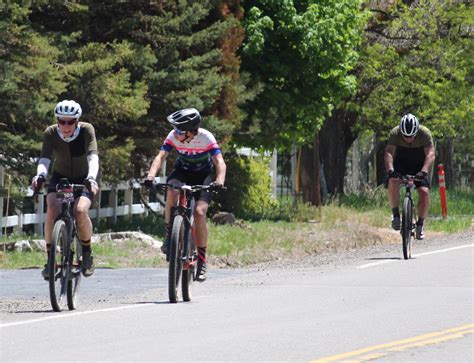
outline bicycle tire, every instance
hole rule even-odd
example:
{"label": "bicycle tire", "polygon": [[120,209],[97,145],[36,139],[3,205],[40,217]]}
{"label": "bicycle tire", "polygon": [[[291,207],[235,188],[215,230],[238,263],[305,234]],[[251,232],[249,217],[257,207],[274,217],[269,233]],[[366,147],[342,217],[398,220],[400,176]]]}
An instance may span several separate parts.
{"label": "bicycle tire", "polygon": [[54,223],[51,244],[48,260],[49,280],[49,285],[50,299],[52,307],[55,312],[60,312],[64,306],[65,297],[67,290],[68,279],[67,272],[65,268],[66,264],[66,257],[64,253],[66,249],[67,241],[67,228],[65,223],[63,220],[59,220]]}
{"label": "bicycle tire", "polygon": [[179,215],[174,217],[171,236],[170,240],[169,251],[169,261],[168,284],[169,301],[172,303],[177,303],[178,299],[178,291],[179,283],[181,275],[182,267],[181,252],[183,244],[184,234],[184,224],[183,217]]}
{"label": "bicycle tire", "polygon": [[[195,264],[191,264],[187,269],[182,271],[182,293],[183,301],[188,302],[192,300],[192,287],[195,276],[196,269]],[[190,228],[188,235],[188,254],[187,258],[190,262],[197,259],[197,251],[192,234],[192,230]]]}
{"label": "bicycle tire", "polygon": [[71,266],[68,283],[67,290],[67,303],[69,310],[75,310],[77,307],[78,297],[78,293],[81,281],[81,267],[82,247],[81,243],[77,237],[73,239],[75,248],[71,249],[70,256],[69,266]]}
{"label": "bicycle tire", "polygon": [[412,200],[406,197],[403,202],[402,225],[402,237],[403,255],[405,260],[410,259],[411,257],[412,234],[413,224],[413,204]]}

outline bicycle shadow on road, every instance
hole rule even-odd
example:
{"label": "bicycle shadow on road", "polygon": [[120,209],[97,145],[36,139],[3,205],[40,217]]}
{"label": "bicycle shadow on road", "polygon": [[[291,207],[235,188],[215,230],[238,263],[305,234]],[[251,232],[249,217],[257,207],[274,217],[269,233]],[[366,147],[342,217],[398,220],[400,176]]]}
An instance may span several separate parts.
{"label": "bicycle shadow on road", "polygon": [[401,260],[404,258],[398,257],[374,257],[370,258],[366,258],[365,260],[372,261],[383,260],[381,261],[386,260]]}

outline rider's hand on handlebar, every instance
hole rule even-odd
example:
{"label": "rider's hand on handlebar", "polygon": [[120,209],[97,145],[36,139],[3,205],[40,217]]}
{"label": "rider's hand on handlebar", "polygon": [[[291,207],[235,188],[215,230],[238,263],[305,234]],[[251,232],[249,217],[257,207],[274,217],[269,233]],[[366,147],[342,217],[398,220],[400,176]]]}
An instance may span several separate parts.
{"label": "rider's hand on handlebar", "polygon": [[99,189],[98,184],[94,178],[92,177],[88,177],[84,180],[84,184],[88,189],[94,196],[97,194],[98,190]]}
{"label": "rider's hand on handlebar", "polygon": [[36,191],[41,188],[42,185],[45,180],[45,177],[42,175],[37,175],[32,178],[31,187],[34,191]]}
{"label": "rider's hand on handlebar", "polygon": [[151,179],[148,178],[143,181],[143,185],[147,188],[151,188],[150,189],[154,187],[154,179],[155,178]]}
{"label": "rider's hand on handlebar", "polygon": [[212,182],[211,182],[210,186],[214,188],[222,188],[223,186],[224,185],[220,182],[216,181]]}
{"label": "rider's hand on handlebar", "polygon": [[422,170],[423,171],[418,172],[415,177],[418,180],[422,181],[427,179],[428,174],[427,172]]}

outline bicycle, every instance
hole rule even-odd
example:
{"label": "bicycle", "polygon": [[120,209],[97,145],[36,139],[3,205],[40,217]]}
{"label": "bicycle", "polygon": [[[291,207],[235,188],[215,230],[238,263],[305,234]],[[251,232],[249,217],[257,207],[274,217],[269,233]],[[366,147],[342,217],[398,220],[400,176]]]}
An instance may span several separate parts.
{"label": "bicycle", "polygon": [[405,186],[405,196],[403,202],[402,213],[401,230],[400,232],[402,237],[403,255],[406,260],[411,258],[411,253],[412,243],[415,238],[416,220],[416,212],[414,207],[414,203],[412,197],[412,192],[415,187],[415,176],[410,175],[406,175],[401,177],[401,186]]}
{"label": "bicycle", "polygon": [[193,218],[195,203],[194,194],[202,190],[211,190],[215,191],[217,188],[226,189],[225,187],[217,187],[210,185],[184,185],[178,186],[165,183],[154,183],[153,189],[166,192],[167,189],[174,189],[179,191],[179,196],[176,205],[171,208],[170,230],[169,243],[167,250],[166,258],[169,263],[168,270],[168,289],[169,301],[177,304],[178,298],[179,283],[181,278],[181,289],[183,301],[188,302],[192,300],[192,285],[196,278],[198,256],[197,247],[194,241],[194,235]]}
{"label": "bicycle", "polygon": [[50,300],[52,307],[55,312],[60,312],[65,306],[65,296],[69,310],[74,310],[77,306],[77,297],[81,279],[82,246],[79,240],[76,236],[76,228],[72,210],[75,202],[75,194],[81,192],[87,186],[80,184],[69,184],[68,179],[60,179],[60,181],[56,186],[56,198],[61,204],[62,209],[60,214],[56,219],[53,229],[50,250],[48,256],[48,263]]}

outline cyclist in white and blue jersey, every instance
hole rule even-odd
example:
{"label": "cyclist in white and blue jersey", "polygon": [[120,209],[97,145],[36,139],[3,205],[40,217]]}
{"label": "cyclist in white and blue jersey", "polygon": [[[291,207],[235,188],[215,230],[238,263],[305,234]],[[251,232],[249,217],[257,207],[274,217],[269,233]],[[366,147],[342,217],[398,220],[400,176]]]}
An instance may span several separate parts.
{"label": "cyclist in white and blue jersey", "polygon": [[[224,186],[226,171],[226,166],[220,149],[213,134],[207,130],[199,127],[202,119],[200,113],[194,108],[187,108],[173,113],[166,118],[172,124],[173,128],[164,141],[158,154],[155,158],[149,170],[145,184],[150,186],[171,151],[176,150],[178,156],[173,170],[167,179],[167,183],[178,185],[207,185]],[[198,257],[197,280],[203,282],[206,278],[207,267],[206,260],[206,254],[208,234],[206,215],[212,195],[207,189],[197,193],[194,217],[194,226],[196,231],[195,240],[198,250]],[[166,239],[161,249],[165,254],[168,247],[170,231],[170,217],[171,207],[176,204],[179,191],[168,189],[165,209]],[[215,166],[215,180],[212,182],[212,173]]]}

